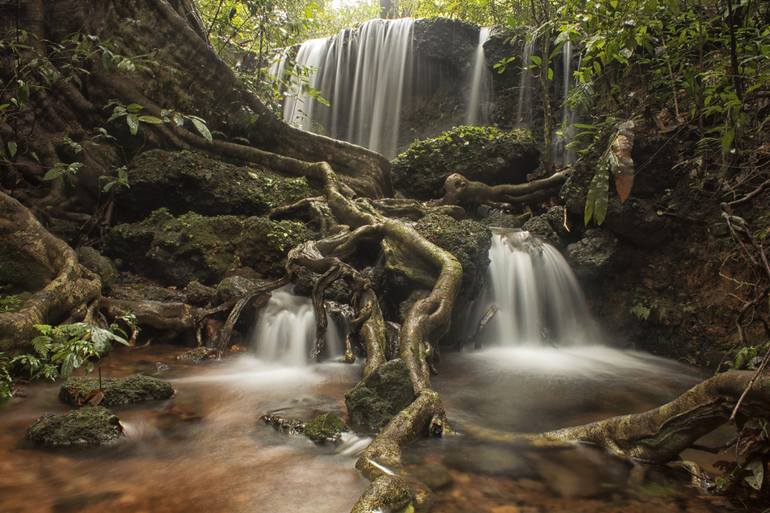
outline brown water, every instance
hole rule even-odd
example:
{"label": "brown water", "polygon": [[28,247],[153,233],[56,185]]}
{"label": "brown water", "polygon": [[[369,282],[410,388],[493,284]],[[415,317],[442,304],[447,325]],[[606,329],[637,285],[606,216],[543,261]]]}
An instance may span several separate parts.
{"label": "brown water", "polygon": [[[42,412],[62,412],[68,409],[57,401],[55,385],[27,386],[26,395],[0,410],[0,513],[31,512],[128,512],[201,513],[205,512],[340,513],[348,511],[368,483],[354,470],[355,455],[338,449],[317,447],[303,438],[283,435],[257,421],[263,412],[286,407],[287,415],[306,416],[321,410],[344,412],[343,393],[357,380],[361,367],[331,364],[305,368],[274,368],[246,356],[199,366],[181,364],[172,358],[179,349],[150,348],[118,352],[109,358],[103,371],[107,375],[122,375],[138,371],[157,373],[156,362],[166,362],[171,368],[157,375],[171,380],[177,392],[171,400],[118,411],[128,433],[127,439],[111,447],[84,451],[38,451],[23,444],[24,429]],[[436,440],[425,440],[406,451],[406,469],[435,489],[434,513],[632,512],[697,512],[726,511],[721,503],[700,495],[678,471],[630,465],[589,447],[553,450],[503,446],[470,437],[457,436]],[[471,425],[518,431],[538,431],[644,409],[662,403],[686,389],[701,377],[690,368],[652,357],[600,348],[568,350],[518,349],[447,355],[434,382],[448,407],[451,423],[459,432]]]}

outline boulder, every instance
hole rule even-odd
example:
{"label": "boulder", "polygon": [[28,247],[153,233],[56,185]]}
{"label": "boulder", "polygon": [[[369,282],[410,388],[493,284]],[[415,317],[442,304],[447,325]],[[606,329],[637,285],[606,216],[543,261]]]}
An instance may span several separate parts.
{"label": "boulder", "polygon": [[[102,378],[102,391],[104,396],[99,405],[110,406],[120,406],[147,401],[168,399],[173,396],[174,390],[169,382],[156,378],[139,374],[135,374],[124,378]],[[94,377],[69,378],[60,388],[59,397],[63,402],[75,406],[85,405],[89,398],[99,387],[99,380]]]}
{"label": "boulder", "polygon": [[217,292],[216,289],[202,284],[196,280],[193,280],[186,285],[183,292],[186,298],[186,302],[194,306],[200,306],[200,307],[208,305],[214,298]]}
{"label": "boulder", "polygon": [[612,233],[601,229],[589,229],[585,233],[583,238],[578,242],[571,244],[567,247],[567,255],[576,274],[587,281],[597,278],[611,267],[618,245],[618,240]]}
{"label": "boulder", "polygon": [[239,299],[258,286],[254,281],[244,277],[235,275],[237,276],[230,276],[225,278],[217,285],[215,299],[216,304],[222,304],[232,300],[236,300]]}
{"label": "boulder", "polygon": [[333,413],[329,412],[317,416],[304,424],[304,435],[317,444],[331,443],[335,443],[339,441],[342,433],[348,431],[348,427],[340,417]]}
{"label": "boulder", "polygon": [[488,254],[491,246],[491,240],[492,234],[489,228],[474,220],[458,220],[442,214],[430,214],[423,218],[415,225],[415,229],[429,241],[450,252],[460,263],[463,269],[463,275],[460,296],[470,301],[479,295],[484,285],[487,269],[490,263]]}
{"label": "boulder", "polygon": [[108,254],[121,259],[124,267],[170,285],[183,286],[194,280],[206,285],[218,283],[231,271],[241,266],[251,267],[264,277],[274,277],[283,274],[285,257],[290,249],[311,237],[311,232],[301,223],[293,221],[275,221],[259,217],[214,216],[206,217],[191,212],[178,217],[173,216],[167,209],[159,209],[142,222],[119,225],[110,230],[106,242],[106,249]]}
{"label": "boulder", "polygon": [[437,17],[433,18],[424,18],[416,20],[414,26],[413,41],[414,47],[418,55],[423,58],[443,61],[460,71],[470,64],[479,40],[479,28],[470,23],[454,19]]}
{"label": "boulder", "polygon": [[563,244],[562,238],[567,237],[569,233],[564,226],[564,208],[560,206],[554,206],[543,214],[531,218],[522,225],[522,230],[528,231],[539,238],[552,245],[560,248]]}
{"label": "boulder", "polygon": [[351,425],[356,431],[371,433],[377,432],[394,416],[411,403],[415,398],[407,367],[401,359],[387,361],[345,394],[345,400]]}
{"label": "boulder", "polygon": [[124,435],[118,417],[104,407],[96,406],[82,408],[60,415],[47,414],[37,419],[26,432],[26,438],[35,445],[47,448],[86,447],[101,446],[115,441]]}
{"label": "boulder", "polygon": [[287,204],[312,195],[310,187],[305,178],[288,178],[258,167],[242,167],[211,158],[203,154],[189,151],[172,152],[161,150],[149,150],[135,157],[129,167],[130,188],[122,189],[116,196],[116,216],[123,221],[134,221],[143,219],[158,208],[167,208],[172,214],[179,215],[192,211],[205,215],[261,215],[280,205]]}
{"label": "boulder", "polygon": [[219,357],[219,353],[217,349],[204,347],[197,347],[186,351],[176,356],[176,360],[182,362],[196,365],[215,360]]}
{"label": "boulder", "polygon": [[632,197],[622,204],[615,197],[610,201],[604,226],[620,238],[642,248],[653,248],[658,247],[670,240],[672,235],[671,224],[667,218],[659,214],[652,200],[645,200]]}
{"label": "boulder", "polygon": [[102,255],[94,248],[87,246],[81,246],[76,251],[80,264],[99,276],[101,280],[103,290],[107,291],[111,288],[118,276],[117,266],[108,258]]}
{"label": "boulder", "polygon": [[424,200],[443,197],[443,184],[450,174],[461,173],[468,179],[492,185],[525,182],[527,174],[538,168],[539,152],[531,133],[523,129],[505,131],[492,127],[479,127],[459,126],[432,139],[417,140],[393,161],[392,174],[394,188],[405,196]]}

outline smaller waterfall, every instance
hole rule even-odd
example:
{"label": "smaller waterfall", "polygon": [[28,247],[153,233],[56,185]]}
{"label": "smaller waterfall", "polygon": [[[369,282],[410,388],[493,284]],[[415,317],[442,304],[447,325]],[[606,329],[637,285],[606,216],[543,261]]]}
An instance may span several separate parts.
{"label": "smaller waterfall", "polygon": [[554,161],[563,164],[570,164],[574,162],[575,158],[574,150],[567,148],[574,138],[574,124],[575,112],[570,106],[568,101],[571,88],[573,70],[572,66],[573,52],[571,41],[567,40],[562,48],[562,92],[563,96],[562,107],[562,111],[561,134],[556,136],[554,147],[555,154]]}
{"label": "smaller waterfall", "polygon": [[491,341],[505,345],[542,344],[569,345],[596,342],[596,331],[580,287],[568,263],[556,248],[533,237],[527,232],[495,232],[489,255],[491,262],[488,273],[488,284],[485,296],[486,308],[494,304],[498,309],[488,328]]}
{"label": "smaller waterfall", "polygon": [[471,125],[484,125],[488,123],[489,117],[489,108],[492,97],[492,75],[487,64],[484,49],[484,45],[489,39],[491,32],[491,28],[487,27],[482,27],[479,33],[479,41],[473,61],[470,94],[466,115],[466,124]]}
{"label": "smaller waterfall", "polygon": [[527,39],[522,47],[521,62],[521,67],[519,79],[518,97],[516,119],[516,126],[520,127],[528,127],[532,118],[532,75],[529,67],[534,48],[534,41]]}
{"label": "smaller waterfall", "polygon": [[[265,307],[259,313],[252,336],[252,343],[256,348],[256,355],[263,360],[294,366],[302,366],[308,363],[315,336],[315,318],[312,302],[309,298],[292,294],[287,286],[273,292],[271,298]],[[342,353],[343,339],[333,320],[329,318],[326,336],[327,348],[327,355],[334,356]]]}

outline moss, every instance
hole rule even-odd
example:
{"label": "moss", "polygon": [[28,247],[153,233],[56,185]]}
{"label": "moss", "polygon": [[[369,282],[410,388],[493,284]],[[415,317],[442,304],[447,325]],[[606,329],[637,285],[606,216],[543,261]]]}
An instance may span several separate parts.
{"label": "moss", "polygon": [[348,427],[340,417],[333,413],[329,412],[317,416],[305,424],[304,433],[309,439],[318,444],[329,442],[335,442],[339,440],[341,433],[348,431]]}
{"label": "moss", "polygon": [[116,199],[117,207],[116,212],[121,220],[140,220],[154,210],[164,207],[174,214],[181,214],[191,211],[207,215],[262,215],[276,207],[312,195],[312,191],[305,178],[287,178],[263,168],[238,166],[191,151],[170,152],[161,150],[149,150],[137,156],[131,164],[129,171],[130,188],[120,192]]}
{"label": "moss", "polygon": [[505,131],[492,127],[479,127],[459,126],[435,138],[416,141],[393,161],[392,174],[394,187],[406,196],[421,199],[437,198],[443,196],[443,185],[446,177],[453,173],[460,173],[472,180],[479,181],[492,185],[504,183],[518,183],[526,180],[526,175],[538,166],[539,154],[531,132],[521,129]]}
{"label": "moss", "polygon": [[259,217],[216,216],[207,217],[191,212],[175,218],[167,209],[160,209],[142,222],[120,225],[113,228],[108,236],[106,246],[108,253],[115,258],[120,258],[125,266],[134,271],[177,286],[184,286],[193,280],[209,285],[217,283],[230,271],[245,265],[252,267],[262,276],[273,277],[283,273],[283,262],[289,249],[311,237],[312,233],[301,223],[293,221],[274,221]]}
{"label": "moss", "polygon": [[489,228],[475,221],[469,220],[456,220],[450,216],[439,214],[430,214],[422,219],[415,225],[415,229],[429,241],[450,252],[460,263],[463,269],[463,277],[461,293],[464,297],[471,299],[477,296],[483,287],[485,274],[489,264],[488,252],[491,246],[491,238],[492,234]]}
{"label": "moss", "polygon": [[401,359],[387,361],[345,394],[345,399],[351,424],[354,429],[365,432],[376,432],[384,426],[394,416],[409,405],[415,398],[407,368]]}
{"label": "moss", "polygon": [[[102,379],[102,389],[104,393],[104,397],[100,404],[107,406],[118,406],[147,401],[168,399],[174,395],[174,389],[168,382],[152,377],[139,374],[135,374],[124,378],[110,378]],[[62,401],[73,406],[79,406],[85,403],[91,393],[98,389],[99,385],[98,379],[94,377],[80,378],[70,378],[61,386],[59,396]]]}
{"label": "moss", "polygon": [[30,295],[29,293],[23,293],[12,295],[0,296],[0,313],[5,313],[18,311],[22,306],[24,302]]}
{"label": "moss", "polygon": [[123,436],[123,430],[117,416],[104,407],[98,406],[96,407],[87,407],[71,411],[62,415],[45,415],[36,420],[27,431],[26,438],[34,444],[38,446],[50,448],[100,446],[114,441]]}

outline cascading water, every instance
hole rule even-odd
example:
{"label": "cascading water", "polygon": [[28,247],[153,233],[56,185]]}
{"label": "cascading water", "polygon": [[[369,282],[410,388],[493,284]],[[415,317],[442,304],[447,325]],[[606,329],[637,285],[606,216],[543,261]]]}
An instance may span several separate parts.
{"label": "cascading water", "polygon": [[567,40],[562,48],[562,112],[561,133],[556,138],[554,146],[554,161],[563,164],[571,164],[575,159],[574,151],[567,147],[574,138],[574,123],[575,113],[568,101],[570,94],[573,70],[572,66],[573,52],[571,41]]}
{"label": "cascading water", "polygon": [[492,75],[488,67],[485,55],[484,44],[488,41],[491,34],[491,28],[484,27],[480,29],[478,46],[473,61],[470,94],[466,115],[466,124],[473,125],[484,125],[488,123],[489,117],[489,109],[492,96]]}
{"label": "cascading water", "polygon": [[[260,359],[295,366],[302,366],[308,363],[315,336],[315,318],[312,302],[309,298],[292,294],[286,286],[273,292],[271,298],[258,316],[252,338],[252,342]],[[326,336],[327,353],[330,357],[342,354],[343,339],[333,320],[329,318]]]}
{"label": "cascading water", "polygon": [[596,342],[596,329],[586,306],[586,302],[579,285],[567,262],[556,248],[533,237],[526,231],[514,232],[495,232],[489,254],[491,262],[488,272],[488,284],[484,299],[484,311],[493,305],[498,309],[488,327],[485,338],[502,345],[569,345]]}
{"label": "cascading water", "polygon": [[[377,20],[367,22],[355,29],[347,29],[330,38],[311,40],[302,44],[295,59],[297,68],[309,71],[308,84],[331,104],[327,107],[317,100],[315,92],[302,84],[302,80],[294,79],[287,92],[283,113],[284,120],[304,130],[317,132],[367,147],[389,157],[395,156],[397,150],[402,108],[406,98],[410,97],[415,87],[412,44],[414,19]],[[285,69],[288,55],[284,55],[274,69],[278,78]]]}
{"label": "cascading water", "polygon": [[522,48],[521,61],[521,67],[519,79],[517,108],[516,119],[516,125],[519,127],[528,127],[532,118],[532,94],[531,73],[529,69],[530,60],[532,56],[535,43],[527,38]]}

